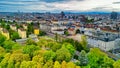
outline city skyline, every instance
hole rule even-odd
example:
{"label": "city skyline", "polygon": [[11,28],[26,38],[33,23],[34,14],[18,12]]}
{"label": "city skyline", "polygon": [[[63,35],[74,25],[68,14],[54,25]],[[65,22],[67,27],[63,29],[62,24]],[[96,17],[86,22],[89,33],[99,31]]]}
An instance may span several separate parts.
{"label": "city skyline", "polygon": [[90,12],[94,11],[101,12],[109,12],[113,11],[120,12],[120,2],[119,0],[113,1],[115,0],[18,0],[20,1],[14,0],[10,0],[12,1],[6,0],[0,0],[0,12],[17,12],[18,10],[22,12],[58,12],[62,11],[71,12]]}

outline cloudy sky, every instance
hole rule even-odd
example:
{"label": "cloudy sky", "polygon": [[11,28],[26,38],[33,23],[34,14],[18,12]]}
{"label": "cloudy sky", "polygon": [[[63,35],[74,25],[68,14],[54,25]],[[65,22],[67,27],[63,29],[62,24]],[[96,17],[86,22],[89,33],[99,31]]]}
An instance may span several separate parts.
{"label": "cloudy sky", "polygon": [[0,0],[0,12],[17,12],[18,10],[22,12],[57,12],[64,11],[75,12],[94,11],[105,11],[107,12],[116,11],[120,12],[120,0]]}

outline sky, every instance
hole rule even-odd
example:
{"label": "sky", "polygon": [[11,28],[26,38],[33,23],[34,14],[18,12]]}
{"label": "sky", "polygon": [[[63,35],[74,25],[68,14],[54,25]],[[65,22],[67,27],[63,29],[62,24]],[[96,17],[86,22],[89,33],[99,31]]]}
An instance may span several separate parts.
{"label": "sky", "polygon": [[0,0],[0,12],[19,12],[17,11],[24,12],[59,12],[63,11],[70,12],[91,12],[95,11],[102,12],[108,12],[115,11],[120,12],[120,0]]}

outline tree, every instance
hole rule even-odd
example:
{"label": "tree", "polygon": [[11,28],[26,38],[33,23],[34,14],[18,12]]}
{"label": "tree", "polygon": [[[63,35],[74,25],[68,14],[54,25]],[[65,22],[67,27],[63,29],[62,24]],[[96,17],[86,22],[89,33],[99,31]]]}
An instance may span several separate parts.
{"label": "tree", "polygon": [[80,30],[78,28],[76,31],[76,34],[79,34],[80,32]]}
{"label": "tree", "polygon": [[27,38],[26,44],[29,45],[37,45],[37,44],[33,39],[29,38],[28,40]]}
{"label": "tree", "polygon": [[36,68],[40,67],[38,63],[33,61],[23,61],[20,66],[20,68]]}
{"label": "tree", "polygon": [[27,33],[27,35],[32,34],[34,29],[33,28],[33,24],[31,23],[32,24],[28,24]]}
{"label": "tree", "polygon": [[73,62],[69,62],[68,61],[67,66],[66,68],[75,68],[76,66]]}
{"label": "tree", "polygon": [[15,65],[14,64],[13,58],[10,58],[8,61],[8,63],[7,68],[14,68]]}
{"label": "tree", "polygon": [[88,45],[87,39],[85,35],[83,35],[82,34],[80,43],[84,49],[85,51],[87,49],[87,45]]}
{"label": "tree", "polygon": [[53,62],[54,61],[51,60],[47,61],[45,65],[44,64],[43,68],[53,68]]}
{"label": "tree", "polygon": [[70,33],[66,30],[65,29],[64,33],[67,37],[69,34]]}
{"label": "tree", "polygon": [[4,59],[5,49],[4,48],[0,46],[0,62]]}
{"label": "tree", "polygon": [[12,46],[12,50],[17,50],[22,48],[22,46],[20,44],[16,43]]}
{"label": "tree", "polygon": [[101,67],[101,65],[105,63],[104,60],[106,56],[107,58],[107,55],[103,52],[101,51],[97,48],[93,48],[89,50],[91,51],[88,53],[88,58],[90,67],[93,68],[97,68]]}
{"label": "tree", "polygon": [[20,68],[20,62],[18,62],[15,64],[15,68]]}
{"label": "tree", "polygon": [[38,55],[36,56],[34,56],[32,60],[33,61],[39,63],[42,67],[44,64],[44,58]]}
{"label": "tree", "polygon": [[10,55],[12,54],[8,53],[6,54],[5,55],[5,56],[3,60],[2,60],[0,64],[0,68],[6,68],[8,63],[8,61],[10,57]]}
{"label": "tree", "polygon": [[67,43],[65,42],[69,43],[74,46],[77,51],[79,51],[83,50],[83,46],[80,44],[81,43],[77,41],[72,39],[66,39],[61,42],[63,43]]}
{"label": "tree", "polygon": [[56,42],[54,42],[53,46],[50,48],[55,52],[62,47],[62,45]]}
{"label": "tree", "polygon": [[1,34],[0,35],[0,45],[2,45],[2,44],[6,39],[6,37]]}
{"label": "tree", "polygon": [[10,29],[10,25],[6,25],[5,27],[8,31]]}
{"label": "tree", "polygon": [[72,56],[75,52],[75,49],[72,45],[68,43],[65,43],[61,46],[63,46],[67,49],[68,49]]}
{"label": "tree", "polygon": [[61,65],[61,68],[66,68],[67,66],[67,65],[66,61],[63,61]]}
{"label": "tree", "polygon": [[82,66],[86,66],[88,64],[88,60],[86,52],[83,50],[80,52],[80,54],[78,58],[80,62],[81,67]]}
{"label": "tree", "polygon": [[43,58],[44,56],[45,61],[51,60],[55,60],[56,55],[55,52],[54,53],[51,49],[50,51],[45,52]]}
{"label": "tree", "polygon": [[8,40],[4,42],[2,46],[4,47],[7,52],[11,51],[12,50],[12,46],[16,43],[10,40]]}
{"label": "tree", "polygon": [[40,31],[39,36],[45,36],[46,34],[46,32],[44,31]]}
{"label": "tree", "polygon": [[61,68],[61,66],[59,62],[57,61],[55,61],[54,66],[53,68]]}
{"label": "tree", "polygon": [[26,45],[25,47],[24,45],[23,52],[25,54],[29,54],[29,55],[31,58],[32,60],[33,54],[35,51],[40,49],[40,47],[39,46],[31,45]]}
{"label": "tree", "polygon": [[20,37],[18,33],[19,32],[14,32],[11,34],[11,39],[13,40],[21,38]]}
{"label": "tree", "polygon": [[55,33],[55,40],[58,41],[58,35],[59,34]]}
{"label": "tree", "polygon": [[56,51],[56,60],[60,62],[64,61],[63,60],[67,61],[67,62],[71,60],[71,55],[69,51],[70,50],[68,50],[64,47],[62,47],[62,48]]}
{"label": "tree", "polygon": [[103,60],[104,63],[100,66],[103,68],[113,68],[113,66],[114,60],[110,58],[107,56],[105,57],[104,58],[104,62]]}
{"label": "tree", "polygon": [[117,60],[113,65],[114,68],[120,68],[120,60]]}
{"label": "tree", "polygon": [[29,61],[30,60],[30,56],[27,54],[17,53],[13,53],[12,55],[11,53],[10,59],[12,59],[15,63],[25,61]]}

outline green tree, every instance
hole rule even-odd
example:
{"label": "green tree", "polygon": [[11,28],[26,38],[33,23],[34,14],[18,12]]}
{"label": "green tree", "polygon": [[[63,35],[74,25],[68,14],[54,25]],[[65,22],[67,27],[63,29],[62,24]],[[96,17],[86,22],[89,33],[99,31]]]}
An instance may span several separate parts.
{"label": "green tree", "polygon": [[67,49],[68,49],[72,56],[75,52],[75,48],[73,47],[74,46],[69,43],[65,43],[61,46],[63,46]]}
{"label": "green tree", "polygon": [[29,54],[29,55],[31,58],[31,60],[35,51],[40,49],[40,47],[39,46],[31,45],[26,45],[25,47],[24,45],[23,52],[25,54]]}
{"label": "green tree", "polygon": [[71,58],[72,58],[70,53],[69,50],[64,47],[62,47],[62,48],[56,51],[56,60],[60,62],[64,61],[63,60],[67,61],[67,62],[71,60]]}
{"label": "green tree", "polygon": [[55,33],[55,40],[58,41],[58,35],[59,34]]}
{"label": "green tree", "polygon": [[85,50],[87,50],[87,46],[88,44],[87,39],[85,35],[83,35],[82,34],[80,43],[84,49]]}
{"label": "green tree", "polygon": [[86,66],[88,64],[88,60],[86,52],[83,50],[80,52],[80,54],[78,58],[80,62],[81,67],[82,66]]}
{"label": "green tree", "polygon": [[20,68],[20,62],[18,62],[15,64],[15,68]]}
{"label": "green tree", "polygon": [[67,66],[66,68],[75,68],[76,66],[73,62],[69,62],[68,61]]}
{"label": "green tree", "polygon": [[62,45],[56,42],[55,42],[51,48],[54,52],[55,52],[62,47]]}
{"label": "green tree", "polygon": [[120,60],[117,60],[113,65],[114,68],[120,68]]}
{"label": "green tree", "polygon": [[28,24],[27,31],[27,35],[32,34],[34,29],[33,28],[33,24]]}
{"label": "green tree", "polygon": [[19,32],[14,32],[11,34],[11,39],[13,40],[21,38],[20,37],[18,33]]}
{"label": "green tree", "polygon": [[4,44],[3,43],[6,39],[6,37],[1,34],[0,35],[0,45]]}
{"label": "green tree", "polygon": [[103,68],[113,68],[113,66],[114,60],[110,58],[107,56],[105,57],[104,58],[104,62],[103,60],[104,63],[100,66]]}
{"label": "green tree", "polygon": [[67,66],[67,65],[66,61],[63,61],[61,65],[61,68],[66,68]]}
{"label": "green tree", "polygon": [[32,60],[33,61],[39,63],[42,67],[44,64],[44,58],[39,55],[35,56],[34,56]]}
{"label": "green tree", "polygon": [[11,54],[10,53],[6,53],[4,59],[2,60],[0,64],[0,68],[6,68],[8,64],[8,60],[9,60]]}
{"label": "green tree", "polygon": [[80,42],[77,41],[72,39],[65,39],[65,41],[64,39],[62,43],[67,43],[65,42],[69,43],[74,46],[77,51],[80,51],[84,49],[82,45],[81,46]]}
{"label": "green tree", "polygon": [[4,47],[7,52],[11,51],[12,50],[12,46],[16,43],[10,40],[8,40],[4,42],[2,46]]}
{"label": "green tree", "polygon": [[108,56],[103,52],[101,51],[97,48],[93,48],[89,50],[91,51],[88,53],[88,58],[90,67],[93,68],[97,68],[101,67],[102,64],[104,64],[104,58]]}
{"label": "green tree", "polygon": [[29,45],[37,45],[37,44],[33,39],[29,38],[28,40],[27,38],[26,44]]}
{"label": "green tree", "polygon": [[6,25],[5,27],[8,31],[10,29],[10,25]]}
{"label": "green tree", "polygon": [[61,68],[61,64],[57,61],[55,61],[54,66],[53,68]]}
{"label": "green tree", "polygon": [[22,48],[22,46],[20,44],[16,43],[12,46],[12,50],[17,50]]}
{"label": "green tree", "polygon": [[55,52],[54,52],[51,50],[44,53],[44,58],[46,61],[51,60],[55,60],[56,55]]}
{"label": "green tree", "polygon": [[53,62],[54,61],[51,60],[47,61],[45,65],[44,64],[43,68],[53,68]]}
{"label": "green tree", "polygon": [[39,36],[45,36],[46,34],[46,32],[44,31],[39,31]]}
{"label": "green tree", "polygon": [[69,34],[70,33],[66,30],[65,29],[64,33],[67,37]]}

